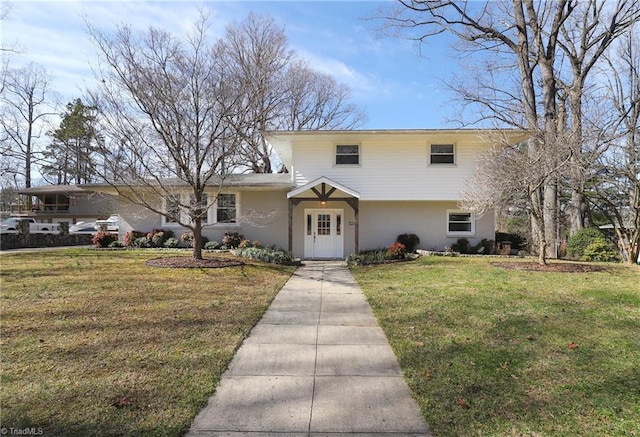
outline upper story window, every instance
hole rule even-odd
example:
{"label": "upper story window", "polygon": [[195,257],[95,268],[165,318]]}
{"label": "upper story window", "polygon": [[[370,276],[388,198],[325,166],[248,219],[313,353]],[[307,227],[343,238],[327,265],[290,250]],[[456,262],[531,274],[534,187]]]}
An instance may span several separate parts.
{"label": "upper story window", "polygon": [[430,164],[454,164],[455,160],[454,145],[452,144],[434,144],[430,146]]}
{"label": "upper story window", "polygon": [[236,223],[236,194],[220,194],[217,199],[216,214],[216,223]]}
{"label": "upper story window", "polygon": [[360,150],[359,145],[336,145],[336,159],[335,161],[336,165],[360,165]]}
{"label": "upper story window", "polygon": [[475,235],[475,218],[473,212],[454,210],[447,210],[447,234],[452,235]]}

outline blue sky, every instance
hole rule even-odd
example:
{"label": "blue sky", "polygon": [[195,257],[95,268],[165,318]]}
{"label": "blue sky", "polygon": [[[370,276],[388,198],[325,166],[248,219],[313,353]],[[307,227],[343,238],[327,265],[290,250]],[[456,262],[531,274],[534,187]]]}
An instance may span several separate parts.
{"label": "blue sky", "polygon": [[391,3],[368,1],[220,1],[198,2],[176,1],[74,1],[68,0],[48,1],[10,0],[10,14],[0,23],[3,45],[15,43],[21,52],[12,60],[13,64],[34,62],[43,65],[52,76],[51,88],[59,93],[63,105],[76,98],[93,82],[92,64],[96,64],[96,50],[87,39],[82,15],[86,14],[90,21],[102,29],[113,29],[117,23],[127,23],[141,30],[153,26],[167,29],[176,35],[184,35],[198,14],[198,7],[205,7],[211,14],[213,32],[220,35],[229,22],[243,20],[250,11],[273,16],[285,29],[292,48],[318,70],[332,75],[339,81],[349,86],[353,95],[353,101],[366,109],[369,119],[364,129],[411,129],[457,127],[446,122],[453,109],[449,101],[451,96],[441,83],[456,70],[456,62],[450,55],[452,50],[442,41],[433,42],[420,53],[416,44],[404,39],[378,37],[374,31],[376,23],[368,19],[376,16],[377,9]]}

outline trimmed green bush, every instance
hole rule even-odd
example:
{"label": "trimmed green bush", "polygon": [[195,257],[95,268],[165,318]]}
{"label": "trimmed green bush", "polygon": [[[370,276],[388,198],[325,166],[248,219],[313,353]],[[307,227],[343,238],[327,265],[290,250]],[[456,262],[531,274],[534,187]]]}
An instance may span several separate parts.
{"label": "trimmed green bush", "polygon": [[222,246],[220,242],[216,241],[209,241],[203,245],[206,250],[217,250],[221,248]]}
{"label": "trimmed green bush", "polygon": [[620,256],[617,249],[603,238],[597,238],[585,248],[583,254],[580,259],[583,261],[608,262],[620,262]]}
{"label": "trimmed green bush", "polygon": [[139,248],[150,248],[151,244],[146,236],[143,236],[136,238],[133,243],[133,246]]}
{"label": "trimmed green bush", "polygon": [[374,249],[372,250],[366,250],[351,254],[347,257],[346,261],[349,266],[361,265],[359,266],[383,263],[388,260],[387,255],[387,249]]}
{"label": "trimmed green bush", "polygon": [[290,253],[281,249],[260,247],[245,247],[234,250],[235,255],[241,257],[268,263],[286,265],[295,265],[295,260]]}
{"label": "trimmed green bush", "polygon": [[163,245],[166,248],[177,248],[179,245],[179,241],[178,239],[174,237],[169,237],[171,238],[167,238]]}
{"label": "trimmed green bush", "polygon": [[603,234],[597,228],[585,228],[580,230],[568,239],[567,244],[567,257],[574,259],[580,259],[584,254],[586,248],[598,239],[605,239]]}

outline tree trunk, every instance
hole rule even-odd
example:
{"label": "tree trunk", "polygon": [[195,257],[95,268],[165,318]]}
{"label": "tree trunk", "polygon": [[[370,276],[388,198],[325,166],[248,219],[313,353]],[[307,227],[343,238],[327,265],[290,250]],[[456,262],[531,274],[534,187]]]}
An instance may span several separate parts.
{"label": "tree trunk", "polygon": [[202,221],[201,217],[194,218],[193,236],[194,234],[193,247],[193,258],[199,260],[203,260],[202,251],[203,247],[202,242]]}
{"label": "tree trunk", "polygon": [[547,258],[557,258],[556,247],[557,242],[558,218],[558,200],[557,183],[551,182],[544,186],[544,207],[543,212],[544,230],[545,250]]}

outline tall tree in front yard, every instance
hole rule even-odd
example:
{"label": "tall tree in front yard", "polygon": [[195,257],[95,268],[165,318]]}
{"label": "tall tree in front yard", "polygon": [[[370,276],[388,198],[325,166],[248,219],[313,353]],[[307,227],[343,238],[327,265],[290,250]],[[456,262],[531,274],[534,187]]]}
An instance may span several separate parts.
{"label": "tall tree in front yard", "polygon": [[[421,42],[444,32],[454,35],[466,50],[479,55],[486,62],[476,81],[453,87],[465,105],[471,109],[476,122],[492,120],[500,127],[521,128],[530,132],[531,137],[527,144],[505,152],[501,157],[513,159],[512,165],[527,163],[535,167],[522,171],[528,176],[510,181],[509,188],[520,186],[522,195],[527,197],[534,238],[537,242],[540,263],[546,263],[547,256],[555,253],[553,242],[558,238],[558,192],[568,170],[576,172],[580,169],[583,140],[582,125],[582,98],[588,78],[595,64],[609,45],[628,30],[640,17],[640,6],[636,0],[621,0],[617,2],[564,0],[549,2],[534,0],[513,0],[509,2],[483,2],[439,0],[400,0],[394,10],[386,15],[387,26]],[[572,211],[580,214],[583,201],[579,191],[584,176],[574,173],[570,179],[578,188],[572,187]],[[484,191],[499,196],[493,188]],[[502,165],[503,169],[512,169],[511,165]],[[503,177],[515,176],[508,171]],[[577,229],[580,220],[575,220]]]}
{"label": "tall tree in front yard", "polygon": [[203,16],[194,24],[192,33],[183,39],[178,39],[166,31],[152,28],[136,34],[129,26],[120,26],[112,36],[89,25],[90,36],[99,50],[102,67],[98,74],[101,86],[94,96],[104,130],[111,140],[102,150],[104,164],[98,171],[114,188],[122,198],[165,217],[167,221],[175,222],[192,231],[194,236],[193,257],[202,259],[202,229],[210,204],[207,199],[215,199],[224,187],[227,176],[235,169],[238,141],[233,125],[245,116],[239,97],[243,94],[237,89],[244,85],[232,80],[216,62],[214,43],[209,38],[207,18]]}
{"label": "tall tree in front yard", "polygon": [[74,183],[79,184],[92,182],[95,168],[97,164],[95,157],[98,146],[97,142],[99,138],[96,128],[95,108],[83,104],[80,98],[66,105],[67,111],[63,114],[59,127],[50,133],[52,141],[43,154],[44,163],[42,167],[42,172],[44,177],[54,183],[61,184],[69,184]]}
{"label": "tall tree in front yard", "polygon": [[620,44],[607,55],[607,73],[608,85],[603,102],[618,121],[617,128],[604,144],[608,146],[599,157],[584,192],[586,197],[596,210],[602,213],[614,227],[620,245],[626,256],[626,262],[636,263],[639,255],[640,237],[640,27],[636,26],[633,31],[620,40]]}
{"label": "tall tree in front yard", "polygon": [[249,170],[255,173],[270,173],[279,170],[274,164],[274,153],[262,134],[269,130],[297,130],[352,129],[362,124],[366,118],[364,110],[350,102],[351,95],[348,86],[339,83],[332,77],[312,69],[290,48],[284,29],[278,25],[272,17],[251,14],[241,22],[229,25],[217,45],[218,64],[234,76],[234,80],[243,84],[242,104],[246,107],[246,118],[240,119],[241,123],[236,130],[243,139],[240,153]]}
{"label": "tall tree in front yard", "polygon": [[3,89],[0,95],[0,151],[4,158],[2,172],[13,175],[25,187],[31,187],[33,167],[40,162],[42,152],[38,141],[47,129],[49,118],[54,115],[55,100],[50,89],[50,77],[42,66],[35,64],[30,64],[26,66],[6,69],[3,84]]}

